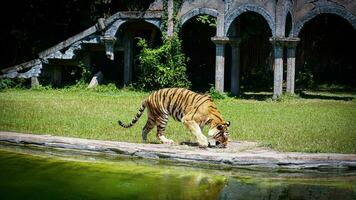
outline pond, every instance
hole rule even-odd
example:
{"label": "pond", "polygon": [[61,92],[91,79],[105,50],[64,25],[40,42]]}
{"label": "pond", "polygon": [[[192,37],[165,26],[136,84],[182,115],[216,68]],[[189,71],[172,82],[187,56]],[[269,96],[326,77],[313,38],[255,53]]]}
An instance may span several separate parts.
{"label": "pond", "polygon": [[233,169],[225,169],[194,167],[154,160],[148,160],[97,154],[51,149],[42,149],[0,144],[0,199],[156,199],[242,199],[246,200],[251,199],[340,199],[347,200],[356,199],[356,172],[351,171],[345,172],[304,172],[296,171],[280,172],[261,170]]}

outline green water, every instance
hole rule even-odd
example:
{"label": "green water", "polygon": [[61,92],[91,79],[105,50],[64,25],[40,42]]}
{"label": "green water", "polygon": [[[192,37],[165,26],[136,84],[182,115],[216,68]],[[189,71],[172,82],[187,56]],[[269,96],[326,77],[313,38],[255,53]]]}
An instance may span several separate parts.
{"label": "green water", "polygon": [[85,155],[77,153],[59,152],[55,150],[44,150],[5,146],[0,145],[0,199],[128,199],[234,199],[340,199],[347,200],[356,199],[356,176],[353,172],[343,173],[299,173],[284,173],[238,170],[228,170],[206,169],[175,165],[154,161],[140,160],[136,159]]}

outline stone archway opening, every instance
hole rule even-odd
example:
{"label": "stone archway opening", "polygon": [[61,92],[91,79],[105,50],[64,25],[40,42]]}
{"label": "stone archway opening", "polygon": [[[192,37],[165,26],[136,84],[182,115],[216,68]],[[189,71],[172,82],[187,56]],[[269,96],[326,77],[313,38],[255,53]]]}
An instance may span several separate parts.
{"label": "stone archway opening", "polygon": [[352,51],[356,44],[356,31],[350,23],[346,19],[334,14],[320,14],[304,24],[299,36],[301,40],[297,48],[296,69],[296,87],[300,89],[324,89],[346,89],[355,88],[356,84],[356,61],[354,51]]}
{"label": "stone archway opening", "polygon": [[290,12],[289,11],[286,17],[285,28],[285,37],[287,37],[291,35],[292,31],[292,17]]}
{"label": "stone archway opening", "polygon": [[[238,46],[239,50],[239,74],[239,79],[240,93],[247,92],[271,91],[273,87],[273,60],[272,45],[269,39],[272,35],[272,32],[265,18],[257,12],[249,11],[238,16],[232,23],[228,31],[228,37],[232,38],[236,38],[240,41]],[[229,42],[226,49],[226,66],[233,66],[236,60],[232,57],[236,54],[233,49],[235,47]],[[231,67],[226,67],[226,74],[225,83],[226,91],[230,90],[232,78],[231,75]]]}
{"label": "stone archway opening", "polygon": [[108,59],[103,48],[100,52],[96,52],[92,54],[92,65],[95,71],[102,71],[104,78],[105,82],[113,82],[118,86],[122,86],[127,85],[131,83],[135,83],[138,79],[139,74],[138,71],[138,67],[139,63],[137,59],[137,55],[139,54],[141,49],[137,44],[140,37],[148,41],[149,47],[154,48],[162,44],[162,34],[160,30],[154,25],[143,20],[134,20],[123,23],[120,27],[118,31],[115,36],[117,39],[114,46],[114,60]]}
{"label": "stone archway opening", "polygon": [[216,35],[216,18],[212,16],[208,15],[198,15],[191,18],[183,24],[180,33],[180,37],[182,40],[182,46],[183,51],[189,59],[187,66],[188,77],[192,84],[192,90],[204,92],[208,90],[214,84],[215,80],[215,45],[210,39]]}

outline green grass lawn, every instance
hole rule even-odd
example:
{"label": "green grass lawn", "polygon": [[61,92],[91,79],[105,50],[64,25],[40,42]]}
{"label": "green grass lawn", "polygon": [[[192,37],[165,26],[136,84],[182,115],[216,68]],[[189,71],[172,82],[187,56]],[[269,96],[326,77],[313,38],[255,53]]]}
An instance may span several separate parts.
{"label": "green grass lawn", "polygon": [[[285,98],[278,102],[267,100],[258,101],[254,100],[227,98],[215,101],[225,119],[231,121],[231,139],[238,140],[258,141],[263,145],[282,151],[323,152],[356,153],[356,103],[354,94],[309,93],[305,93],[303,98]],[[123,90],[111,91],[93,91],[76,89],[66,90],[6,90],[0,91],[0,130],[14,131],[30,133],[110,140],[137,142],[141,142],[141,130],[146,120],[146,114],[144,114],[136,125],[129,129],[124,129],[117,125],[118,118],[128,123],[137,112],[142,101],[148,93]],[[169,120],[166,136],[176,142],[189,141],[195,141],[195,139],[181,123]],[[154,129],[149,135],[150,142],[157,142]]]}

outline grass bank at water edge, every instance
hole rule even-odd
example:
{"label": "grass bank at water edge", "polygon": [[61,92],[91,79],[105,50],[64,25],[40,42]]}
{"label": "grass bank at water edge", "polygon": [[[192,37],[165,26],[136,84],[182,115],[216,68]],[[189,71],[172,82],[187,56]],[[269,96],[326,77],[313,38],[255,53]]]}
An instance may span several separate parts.
{"label": "grass bank at water edge", "polygon": [[[350,100],[334,98],[287,98],[279,102],[267,100],[262,101],[237,99],[229,97],[215,101],[224,118],[232,122],[230,133],[232,140],[239,140],[258,141],[262,145],[281,151],[319,152],[356,153],[356,106],[355,95],[351,94]],[[146,112],[135,126],[129,129],[124,129],[117,125],[118,118],[128,123],[136,113],[142,101],[149,93],[121,90],[99,90],[95,91],[75,89],[53,90],[33,90],[13,89],[0,91],[0,130],[14,131],[39,134],[50,134],[54,135],[96,139],[135,142],[142,142],[141,131],[147,117]],[[178,143],[185,141],[195,141],[195,139],[182,124],[169,119],[166,136]],[[157,142],[154,129],[149,135],[149,142]]]}

